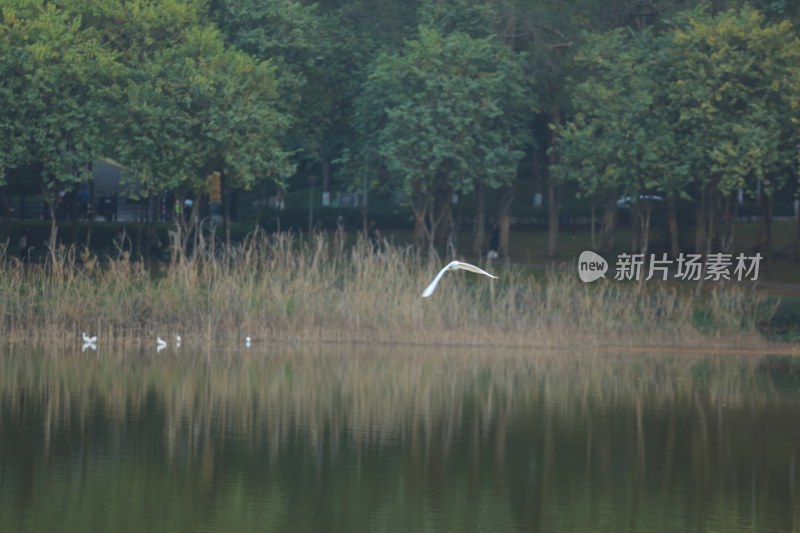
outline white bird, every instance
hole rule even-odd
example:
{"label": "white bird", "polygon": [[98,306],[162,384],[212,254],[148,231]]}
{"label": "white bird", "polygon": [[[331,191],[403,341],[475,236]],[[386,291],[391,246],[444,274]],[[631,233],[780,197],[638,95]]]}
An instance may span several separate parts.
{"label": "white bird", "polygon": [[497,280],[497,277],[473,265],[464,262],[456,261],[452,261],[439,272],[427,288],[423,291],[422,296],[424,299],[433,293],[442,277],[448,270],[466,270],[488,276]]}
{"label": "white bird", "polygon": [[157,338],[157,352],[159,352],[165,348],[167,344],[159,335]]}
{"label": "white bird", "polygon": [[246,347],[250,347],[251,345],[251,339],[248,335],[245,340],[245,343]]}
{"label": "white bird", "polygon": [[182,340],[180,335],[177,335],[176,338],[176,347],[180,347],[181,345]]}
{"label": "white bird", "polygon": [[84,332],[82,332],[82,337],[83,341],[82,352],[84,352],[88,349],[92,349],[93,351],[97,350],[96,344],[97,336],[90,337]]}

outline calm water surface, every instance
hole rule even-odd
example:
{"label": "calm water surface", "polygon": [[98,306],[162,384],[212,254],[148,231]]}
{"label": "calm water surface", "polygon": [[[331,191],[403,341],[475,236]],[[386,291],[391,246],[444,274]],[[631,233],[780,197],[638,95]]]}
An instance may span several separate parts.
{"label": "calm water surface", "polygon": [[334,348],[305,352],[234,352],[90,353],[49,353],[25,349],[0,353],[0,531],[290,531],[421,531],[582,531],[605,532],[643,531],[800,532],[800,372],[796,363],[776,357],[647,354],[607,355],[551,352],[443,351],[380,347]]}

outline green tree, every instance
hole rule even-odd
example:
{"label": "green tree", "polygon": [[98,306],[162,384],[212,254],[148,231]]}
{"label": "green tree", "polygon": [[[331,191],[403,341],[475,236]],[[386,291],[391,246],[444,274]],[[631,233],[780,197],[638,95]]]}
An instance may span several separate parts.
{"label": "green tree", "polygon": [[[535,90],[540,96],[544,123],[560,125],[570,119],[574,100],[570,93],[570,78],[581,80],[584,74],[571,60],[583,41],[584,36],[624,28],[638,31],[657,26],[684,6],[680,0],[656,0],[642,3],[617,0],[598,2],[591,0],[572,0],[568,2],[547,0],[532,2],[524,0],[513,0],[502,4],[502,24],[500,35],[515,48],[526,51],[531,62],[530,70],[536,73]],[[545,193],[548,216],[548,256],[555,257],[559,251],[559,225],[562,190],[562,182],[548,169],[557,165],[560,158],[560,128],[549,128],[536,134],[540,141],[532,154],[536,162],[533,167],[538,192]]]}
{"label": "green tree", "polygon": [[2,194],[3,233],[0,237],[3,241],[9,235],[11,208],[7,172],[28,162],[30,158],[28,139],[32,136],[32,122],[25,120],[24,110],[35,104],[35,94],[25,82],[25,69],[28,62],[26,49],[22,45],[28,38],[29,25],[21,27],[14,10],[6,9],[1,12],[0,35],[0,108],[0,187]]}
{"label": "green tree", "polygon": [[[230,43],[260,59],[269,60],[276,66],[279,79],[280,109],[292,118],[292,126],[288,137],[299,161],[319,168],[324,192],[329,190],[332,176],[331,164],[341,150],[343,138],[347,136],[345,125],[351,99],[357,88],[359,65],[364,62],[359,56],[363,49],[355,39],[355,35],[335,11],[322,12],[316,4],[308,4],[295,0],[278,0],[267,2],[255,0],[220,0],[214,3],[212,12]],[[313,225],[314,190],[317,174],[312,171],[309,175],[310,192],[309,231]]]}
{"label": "green tree", "polygon": [[[106,0],[90,6],[70,0],[68,8],[78,13],[90,30],[118,54],[120,69],[115,80],[115,106],[109,117],[112,138],[106,145],[106,152],[128,168],[133,187],[142,198],[159,197],[165,190],[176,190],[179,201],[190,192],[200,195],[206,188],[206,176],[213,171],[222,171],[224,184],[224,223],[229,241],[229,215],[228,204],[230,187],[250,188],[259,181],[282,182],[293,170],[283,145],[290,121],[286,113],[280,111],[279,84],[275,66],[226,44],[219,29],[208,21],[203,3],[172,0],[137,0],[133,2]],[[148,238],[150,216],[146,214]]]}
{"label": "green tree", "polygon": [[[424,0],[419,7],[419,18],[422,25],[434,29],[443,35],[454,33],[464,33],[473,38],[494,38],[499,42],[513,50],[513,40],[503,39],[504,19],[497,4],[483,0]],[[513,180],[509,180],[499,185],[495,221],[499,235],[498,250],[504,257],[508,257],[508,249],[511,215],[511,205],[518,175]],[[497,184],[487,183],[479,178],[474,185],[475,215],[473,226],[473,253],[480,254],[484,252],[486,242],[486,193],[489,188],[498,188]],[[453,215],[448,212],[444,222],[449,228],[453,223]],[[526,77],[530,78],[530,73],[525,73]]]}
{"label": "green tree", "polygon": [[224,46],[221,40],[213,39],[205,59],[199,62],[196,77],[193,81],[197,102],[195,115],[200,125],[201,154],[212,170],[220,170],[223,181],[223,216],[225,227],[226,243],[230,245],[230,192],[232,188],[250,189],[260,181],[268,180],[281,186],[295,168],[289,160],[290,153],[284,149],[283,143],[291,123],[290,117],[278,109],[279,89],[274,66],[233,48]]}
{"label": "green tree", "polygon": [[575,65],[586,77],[572,88],[574,118],[562,126],[553,125],[560,139],[559,162],[551,169],[556,179],[576,181],[584,195],[599,198],[604,204],[604,216],[598,248],[605,253],[612,253],[618,198],[625,196],[631,199],[633,237],[631,249],[645,254],[648,247],[651,205],[648,197],[654,193],[679,194],[686,179],[685,169],[676,159],[671,110],[666,105],[666,98],[663,55],[659,53],[662,43],[651,31],[643,30],[618,29],[607,33],[586,35],[575,57]]}
{"label": "green tree", "polygon": [[695,249],[702,252],[717,250],[729,251],[732,247],[735,210],[734,191],[742,189],[752,196],[761,193],[763,212],[760,248],[769,255],[771,236],[770,220],[773,193],[784,186],[788,177],[797,175],[794,167],[798,137],[796,123],[798,117],[796,75],[800,57],[800,42],[788,22],[769,24],[759,12],[749,8],[712,15],[700,10],[688,12],[677,19],[668,46],[673,81],[668,85],[670,106],[677,111],[674,130],[678,139],[677,153],[695,182],[694,188],[697,217]]}
{"label": "green tree", "polygon": [[357,179],[365,179],[370,186],[401,191],[409,195],[415,219],[415,236],[419,245],[433,248],[437,229],[447,214],[449,199],[453,192],[469,193],[480,180],[493,188],[514,180],[525,145],[529,140],[528,124],[535,109],[529,87],[518,59],[509,49],[492,38],[474,38],[462,33],[441,34],[433,29],[421,27],[418,39],[409,40],[401,52],[382,54],[375,63],[357,104],[358,152],[354,155],[358,166]]}
{"label": "green tree", "polygon": [[633,249],[646,249],[648,205],[637,201],[641,194],[664,193],[670,201],[670,229],[673,254],[678,251],[674,198],[694,193],[696,205],[696,250],[707,253],[714,250],[731,251],[736,205],[733,193],[738,189],[763,193],[765,239],[761,247],[768,250],[771,195],[786,184],[787,176],[795,176],[797,101],[798,42],[788,23],[766,24],[760,14],[754,10],[727,11],[713,17],[700,9],[680,15],[660,38],[648,32],[618,30],[604,34],[587,34],[575,57],[575,66],[583,72],[582,79],[571,88],[574,118],[562,127],[554,127],[562,141],[559,147],[560,164],[552,166],[557,178],[578,181],[584,194],[604,194],[607,205],[600,248],[608,253],[613,245],[608,229],[613,227],[616,197],[627,194],[633,201],[634,234],[638,237]]}
{"label": "green tree", "polygon": [[51,251],[55,246],[57,229],[55,211],[59,191],[68,190],[87,178],[89,166],[103,137],[103,119],[108,108],[108,83],[115,64],[114,54],[81,28],[80,19],[50,3],[39,0],[8,1],[3,10],[0,35],[2,79],[1,102],[3,155],[0,164],[5,167],[34,162],[42,164],[42,192],[51,212]]}

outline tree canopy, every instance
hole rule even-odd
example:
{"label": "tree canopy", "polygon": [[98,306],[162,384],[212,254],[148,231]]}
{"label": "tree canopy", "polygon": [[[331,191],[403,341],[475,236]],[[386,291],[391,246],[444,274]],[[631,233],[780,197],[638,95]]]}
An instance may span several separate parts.
{"label": "tree canopy", "polygon": [[[449,215],[451,194],[476,192],[476,205],[483,206],[483,190],[501,189],[495,209],[508,228],[510,202],[525,160],[538,183],[546,183],[549,227],[557,234],[562,186],[603,207],[605,224],[613,230],[617,198],[631,197],[634,218],[641,222],[638,248],[646,249],[648,197],[668,197],[672,212],[677,201],[695,203],[696,250],[729,249],[738,193],[762,199],[767,233],[772,197],[798,191],[798,118],[800,114],[800,46],[796,26],[800,13],[792,2],[720,0],[687,9],[684,2],[660,0],[643,5],[623,1],[499,2],[484,0],[382,0],[368,4],[361,0],[96,0],[5,0],[0,17],[0,185],[6,192],[5,172],[23,167],[40,168],[44,198],[85,181],[89,162],[102,155],[125,165],[141,196],[202,192],[208,172],[221,171],[227,188],[249,189],[264,184],[289,189],[319,172],[327,191],[332,180],[345,187],[397,193],[408,198],[421,245],[429,246]],[[484,223],[483,215],[475,217],[477,243]]]}
{"label": "tree canopy", "polygon": [[529,125],[535,106],[521,65],[514,53],[491,38],[474,38],[459,32],[444,35],[432,28],[420,27],[418,39],[408,40],[401,52],[381,55],[374,64],[357,105],[357,117],[360,140],[357,156],[362,164],[360,172],[373,186],[390,187],[408,194],[412,199],[411,205],[419,225],[424,223],[429,244],[440,220],[440,213],[434,210],[435,193],[442,189],[448,198],[451,192],[469,193],[479,181],[495,188],[514,179],[530,135]]}
{"label": "tree canopy", "polygon": [[35,162],[42,166],[45,187],[49,192],[61,185],[85,178],[86,165],[99,151],[103,136],[103,116],[108,110],[109,81],[115,59],[114,54],[91,36],[80,31],[80,19],[44,1],[22,0],[9,3],[3,10],[0,31],[0,77],[3,81],[0,85],[0,169],[10,168]]}

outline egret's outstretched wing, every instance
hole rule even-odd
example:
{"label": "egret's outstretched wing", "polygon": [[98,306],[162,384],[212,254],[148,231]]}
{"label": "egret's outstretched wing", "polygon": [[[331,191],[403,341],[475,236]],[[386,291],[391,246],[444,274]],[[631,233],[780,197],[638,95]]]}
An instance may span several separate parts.
{"label": "egret's outstretched wing", "polygon": [[442,277],[448,269],[450,269],[458,261],[453,261],[443,268],[440,271],[426,289],[422,292],[422,297],[425,298],[429,296],[433,293]]}
{"label": "egret's outstretched wing", "polygon": [[448,267],[455,270],[456,269],[461,269],[485,275],[495,279],[497,279],[497,277],[485,271],[478,267],[468,263],[457,261],[452,261]]}
{"label": "egret's outstretched wing", "polygon": [[434,279],[422,294],[423,298],[430,296],[434,291],[445,272],[449,270],[454,270],[461,269],[485,275],[495,279],[497,279],[497,277],[471,264],[458,261],[452,261],[439,272]]}

